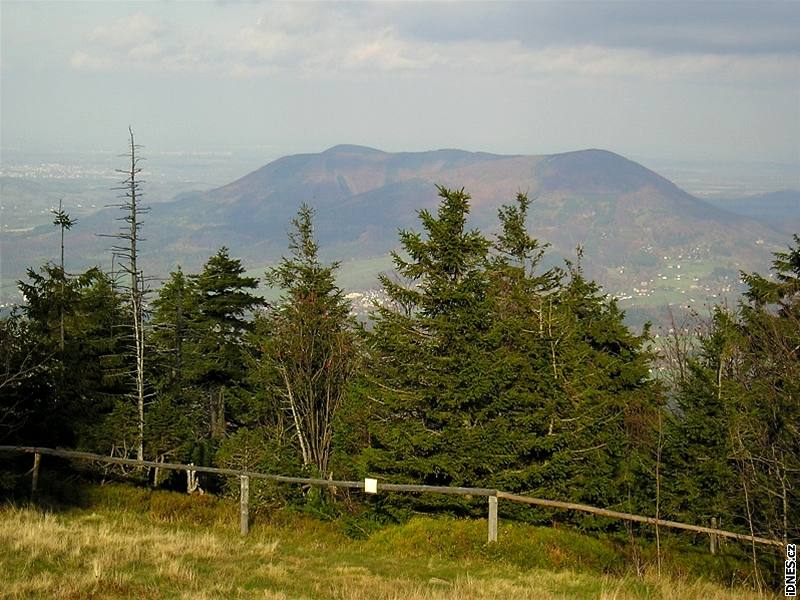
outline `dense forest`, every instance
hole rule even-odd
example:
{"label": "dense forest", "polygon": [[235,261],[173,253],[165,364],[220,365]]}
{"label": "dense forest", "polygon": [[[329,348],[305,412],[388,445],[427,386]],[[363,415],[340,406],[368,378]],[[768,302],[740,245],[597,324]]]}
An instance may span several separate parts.
{"label": "dense forest", "polygon": [[[280,299],[268,302],[256,293],[259,283],[225,247],[211,255],[199,273],[173,272],[161,286],[152,285],[136,260],[142,225],[136,149],[131,138],[131,166],[122,185],[122,230],[113,236],[118,270],[68,273],[63,265],[74,220],[63,210],[55,211],[54,225],[62,232],[62,259],[31,270],[20,286],[26,302],[0,322],[0,443],[73,448],[110,455],[331,478],[377,477],[385,481],[486,487],[707,525],[714,519],[728,529],[791,541],[800,535],[800,235],[786,252],[776,254],[770,274],[742,273],[748,292],[737,307],[717,306],[688,333],[677,325],[671,338],[658,347],[646,327],[639,335],[628,328],[615,301],[582,274],[580,248],[573,262],[546,270],[539,264],[547,245],[527,234],[528,198],[522,194],[498,211],[499,234],[493,237],[467,227],[471,199],[465,190],[441,188],[437,211],[420,210],[418,228],[400,231],[394,271],[379,278],[387,300],[375,305],[368,323],[357,322],[336,279],[337,263],[324,264],[313,232],[313,210],[304,204],[291,224],[286,256],[264,274],[264,282],[281,291]],[[461,498],[376,497],[364,506],[347,497],[347,510],[366,510],[397,520],[408,510],[470,514],[477,505]],[[604,519],[507,507],[516,518],[550,522],[564,519],[589,530],[623,527]],[[257,502],[273,506],[312,501],[306,494],[265,484],[257,490]],[[150,485],[180,486],[180,482],[150,473]],[[0,488],[13,489],[16,478],[5,472]],[[341,495],[312,500],[342,504]]]}

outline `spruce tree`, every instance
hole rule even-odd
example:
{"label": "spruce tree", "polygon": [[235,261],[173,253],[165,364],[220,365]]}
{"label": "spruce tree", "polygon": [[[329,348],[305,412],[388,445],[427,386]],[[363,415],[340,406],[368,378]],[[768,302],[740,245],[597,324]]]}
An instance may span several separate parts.
{"label": "spruce tree", "polygon": [[[369,338],[371,350],[368,388],[377,413],[370,430],[372,446],[364,451],[365,470],[391,480],[440,485],[480,486],[603,505],[626,503],[632,490],[643,497],[633,479],[644,469],[651,439],[651,426],[659,406],[658,388],[648,381],[649,355],[643,350],[648,336],[632,334],[623,323],[623,312],[574,266],[567,277],[560,269],[539,270],[545,246],[526,232],[528,200],[523,194],[499,212],[502,230],[493,245],[480,232],[466,229],[469,206],[467,193],[440,188],[441,202],[437,213],[419,212],[423,233],[401,231],[402,252],[394,255],[399,280],[384,276],[381,281],[390,301],[376,310],[374,328]],[[457,504],[449,499],[423,498],[417,505]]]}
{"label": "spruce tree", "polygon": [[225,434],[227,421],[226,400],[226,391],[234,391],[245,376],[245,354],[246,334],[253,329],[252,312],[263,304],[263,300],[251,292],[258,287],[258,279],[246,276],[240,260],[230,257],[227,248],[223,247],[207,261],[201,273],[190,278],[198,293],[197,340],[197,352],[203,359],[197,366],[197,383],[206,390],[208,401],[209,432],[212,438],[219,438]]}
{"label": "spruce tree", "polygon": [[185,384],[189,383],[191,377],[189,373],[196,358],[193,345],[197,340],[197,321],[199,314],[199,294],[191,279],[185,276],[180,268],[170,274],[170,279],[165,283],[152,303],[152,330],[151,339],[155,345],[162,376],[158,387],[163,391],[170,391],[175,397],[179,397]]}
{"label": "spruce tree", "polygon": [[[423,232],[400,231],[401,252],[393,253],[395,268],[402,280],[394,280],[385,275],[379,279],[390,302],[376,309],[374,328],[369,338],[372,354],[369,360],[371,388],[370,393],[378,414],[372,425],[372,447],[365,452],[366,470],[390,480],[438,485],[479,485],[488,481],[496,467],[485,453],[494,452],[493,431],[487,428],[488,408],[495,393],[496,380],[503,366],[496,364],[486,344],[486,337],[491,325],[490,283],[486,271],[490,243],[479,231],[468,229],[469,195],[464,191],[439,187],[440,205],[435,215],[424,209],[418,213]],[[423,502],[442,502],[438,497],[426,497]]]}
{"label": "spruce tree", "polygon": [[[37,384],[36,400],[42,407],[38,427],[29,433],[32,442],[79,446],[108,452],[108,446],[103,443],[106,418],[130,390],[122,362],[128,348],[119,331],[125,317],[122,300],[114,290],[109,278],[96,268],[65,280],[60,267],[46,265],[38,272],[28,270],[28,281],[20,281],[19,286],[27,301],[22,310],[27,320],[26,330],[42,353],[50,356]],[[65,346],[61,350],[61,324],[63,317]],[[131,447],[136,440],[130,438]]]}
{"label": "spruce tree", "polygon": [[728,523],[732,514],[738,510],[736,499],[739,495],[734,466],[731,460],[733,450],[730,432],[734,408],[723,389],[727,386],[735,343],[735,315],[721,307],[714,307],[709,334],[701,338],[698,353],[689,360],[688,373],[677,390],[677,412],[668,418],[666,457],[668,469],[671,475],[667,483],[668,497],[666,506],[672,517],[707,525],[712,517]]}
{"label": "spruce tree", "polygon": [[520,194],[515,204],[500,209],[502,230],[495,243],[495,255],[490,272],[495,283],[493,293],[493,353],[498,364],[508,364],[511,376],[498,387],[496,401],[510,421],[507,433],[497,435],[513,450],[498,477],[498,487],[545,497],[613,506],[627,499],[627,489],[641,487],[631,479],[645,468],[647,450],[658,411],[659,391],[649,380],[649,354],[643,350],[648,336],[634,336],[623,323],[623,314],[595,283],[585,280],[578,264],[567,263],[567,272],[555,268],[537,272],[546,247],[526,233],[528,199]]}
{"label": "spruce tree", "polygon": [[[800,487],[797,441],[800,437],[800,284],[800,237],[794,236],[795,246],[776,254],[770,279],[758,273],[742,273],[747,288],[744,300],[734,312],[716,308],[708,333],[701,342],[701,352],[693,358],[691,375],[680,388],[679,409],[670,432],[670,458],[677,482],[674,492],[677,515],[703,522],[711,516],[719,518],[731,528],[787,540],[797,537],[800,500],[797,491]],[[753,548],[754,569],[759,565]]]}
{"label": "spruce tree", "polygon": [[735,353],[731,358],[731,374],[722,393],[729,397],[734,407],[734,417],[731,430],[733,456],[743,492],[750,491],[744,499],[750,517],[748,527],[770,534],[786,542],[800,535],[800,454],[797,449],[800,438],[800,236],[794,234],[793,239],[795,245],[786,251],[776,253],[772,265],[771,281],[758,274],[743,274],[749,302],[742,304],[736,330]]}
{"label": "spruce tree", "polygon": [[200,352],[200,342],[207,333],[200,326],[200,296],[191,278],[186,276],[179,267],[161,288],[153,302],[150,342],[154,351],[151,378],[158,393],[148,415],[147,449],[150,455],[164,459],[174,457],[183,460],[192,460],[192,450],[205,437],[203,390],[197,385],[204,359]]}
{"label": "spruce tree", "polygon": [[651,354],[645,349],[650,340],[647,328],[642,334],[635,334],[624,324],[624,314],[613,299],[604,294],[597,284],[584,278],[578,265],[569,265],[569,278],[558,294],[559,323],[549,338],[553,360],[553,377],[558,387],[560,400],[553,431],[563,434],[563,445],[551,460],[548,487],[550,495],[577,500],[594,505],[623,507],[629,512],[653,512],[654,488],[652,450],[657,438],[657,425],[662,399],[660,387],[650,376]]}

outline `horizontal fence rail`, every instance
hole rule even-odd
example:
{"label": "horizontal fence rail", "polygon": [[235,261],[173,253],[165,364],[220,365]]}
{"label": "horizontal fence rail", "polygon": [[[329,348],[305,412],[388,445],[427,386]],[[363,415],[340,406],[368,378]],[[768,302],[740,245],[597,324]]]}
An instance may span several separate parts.
{"label": "horizontal fence rail", "polygon": [[762,544],[784,547],[784,542],[777,540],[743,534],[718,529],[649,517],[609,510],[588,505],[542,499],[498,491],[497,497],[521,503],[559,509],[579,511],[606,517],[643,523],[713,535]]}
{"label": "horizontal fence rail", "polygon": [[[783,541],[738,533],[730,531],[604,509],[582,504],[550,500],[509,493],[490,488],[455,487],[412,484],[396,484],[379,482],[377,491],[446,494],[464,496],[489,497],[489,542],[497,541],[497,504],[499,499],[525,504],[557,509],[578,511],[605,517],[706,534],[711,536],[713,549],[715,545],[715,536],[772,546],[783,547]],[[85,452],[26,446],[0,446],[0,452],[10,452],[34,454],[34,465],[32,472],[32,495],[36,495],[41,455],[123,465],[199,473],[207,473],[240,478],[240,497],[241,531],[244,535],[249,529],[249,479],[256,479],[313,486],[356,489],[365,491],[365,481],[346,481],[285,476],[251,471],[199,466],[176,463],[167,463],[112,457]]]}

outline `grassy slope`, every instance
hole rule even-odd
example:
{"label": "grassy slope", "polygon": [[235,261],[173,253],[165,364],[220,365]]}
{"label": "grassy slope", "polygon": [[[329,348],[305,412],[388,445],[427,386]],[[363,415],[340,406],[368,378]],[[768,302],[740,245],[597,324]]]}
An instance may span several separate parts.
{"label": "grassy slope", "polygon": [[49,512],[7,505],[0,508],[0,571],[3,581],[0,598],[326,598],[347,599],[568,598],[744,599],[756,596],[743,589],[729,589],[695,578],[675,577],[658,580],[651,571],[641,579],[629,574],[610,544],[578,533],[512,524],[502,526],[498,545],[485,545],[485,522],[419,518],[406,524],[383,529],[366,540],[352,540],[342,535],[334,524],[296,515],[257,520],[247,539],[237,534],[235,505],[212,498],[107,486],[83,508]]}

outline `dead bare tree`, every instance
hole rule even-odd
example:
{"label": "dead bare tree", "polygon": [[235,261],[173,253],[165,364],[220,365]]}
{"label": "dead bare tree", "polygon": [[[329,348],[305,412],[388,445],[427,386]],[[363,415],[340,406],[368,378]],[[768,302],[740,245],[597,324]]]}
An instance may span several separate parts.
{"label": "dead bare tree", "polygon": [[661,503],[661,464],[664,441],[663,418],[662,413],[659,411],[657,418],[658,438],[656,449],[655,476],[656,493],[655,504],[655,517],[657,521],[655,527],[657,558],[657,570],[659,579],[661,578],[662,568],[661,543],[660,530],[658,521],[661,517],[660,513]]}
{"label": "dead bare tree", "polygon": [[[754,514],[753,500],[750,488],[750,478],[748,472],[748,461],[752,470],[752,457],[746,447],[742,439],[741,424],[738,419],[731,429],[731,434],[733,441],[737,446],[734,457],[738,464],[738,472],[744,496],[747,522],[751,537],[755,535]],[[751,541],[751,559],[753,570],[754,583],[760,594],[763,590],[763,581],[759,567],[757,551],[755,543]]]}
{"label": "dead bare tree", "polygon": [[113,205],[123,210],[124,216],[117,218],[124,223],[118,233],[105,236],[120,240],[110,249],[121,271],[130,278],[128,283],[120,286],[128,295],[131,321],[130,325],[134,356],[134,368],[130,371],[134,380],[134,396],[137,408],[137,436],[136,447],[137,459],[143,460],[144,448],[145,403],[145,337],[144,323],[145,311],[144,304],[146,292],[145,279],[139,264],[139,243],[144,240],[140,235],[142,223],[141,216],[150,209],[141,205],[142,192],[141,187],[143,181],[139,179],[142,169],[140,165],[142,158],[137,154],[141,146],[136,144],[133,130],[129,126],[129,152],[123,156],[129,159],[129,166],[125,169],[117,169],[124,177],[116,189],[122,193],[118,196],[123,202]]}
{"label": "dead bare tree", "polygon": [[680,317],[676,316],[672,308],[668,306],[669,327],[663,333],[660,339],[658,359],[662,379],[670,391],[677,390],[681,385],[685,384],[690,372],[689,365],[692,359],[697,353],[699,341],[703,336],[708,326],[695,311]]}

